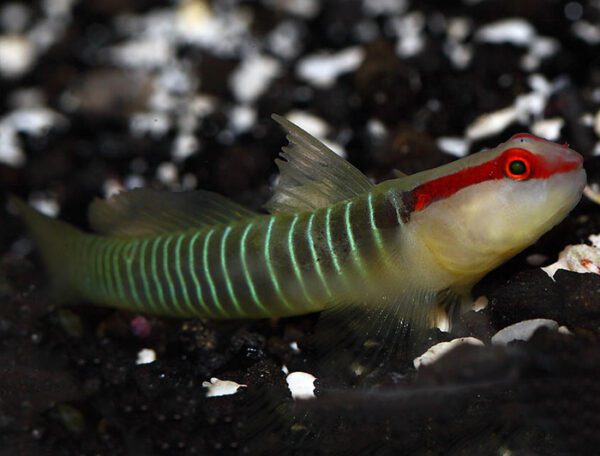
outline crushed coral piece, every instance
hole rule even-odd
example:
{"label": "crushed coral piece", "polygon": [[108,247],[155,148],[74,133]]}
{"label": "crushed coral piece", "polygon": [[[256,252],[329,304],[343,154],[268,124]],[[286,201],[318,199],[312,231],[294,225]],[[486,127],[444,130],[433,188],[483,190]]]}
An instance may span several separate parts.
{"label": "crushed coral piece", "polygon": [[156,359],[156,353],[153,349],[149,349],[145,348],[138,352],[136,362],[137,365],[153,363]]}
{"label": "crushed coral piece", "polygon": [[287,375],[286,380],[293,399],[302,399],[300,400],[316,398],[314,393],[315,387],[314,383],[317,378],[308,373],[297,371],[298,372],[293,372]]}
{"label": "crushed coral piece", "polygon": [[592,243],[592,245],[581,244],[577,245],[570,245],[561,251],[558,261],[542,269],[548,276],[554,280],[554,274],[561,269],[581,273],[591,273],[600,274],[600,235],[592,235],[589,239]]}
{"label": "crushed coral piece", "polygon": [[204,381],[202,384],[203,387],[207,389],[206,397],[216,397],[236,394],[241,387],[248,387],[244,384],[239,384],[233,381],[225,380],[221,380],[215,377],[211,377],[210,382]]}
{"label": "crushed coral piece", "polygon": [[460,338],[457,338],[447,342],[441,342],[431,347],[423,354],[413,360],[413,364],[416,369],[435,363],[438,359],[458,346],[467,344],[479,346],[483,346],[485,344],[480,340],[473,337],[464,337]]}

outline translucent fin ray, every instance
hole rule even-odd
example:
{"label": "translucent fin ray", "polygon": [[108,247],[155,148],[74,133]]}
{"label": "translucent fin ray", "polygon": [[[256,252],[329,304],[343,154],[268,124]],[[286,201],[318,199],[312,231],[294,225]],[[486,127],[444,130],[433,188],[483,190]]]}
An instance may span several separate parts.
{"label": "translucent fin ray", "polygon": [[280,178],[274,190],[274,195],[264,207],[272,213],[292,213],[324,207],[357,196],[370,190],[374,186],[365,175],[318,140],[283,117],[274,114],[272,118],[286,130],[289,144],[284,147],[276,163],[280,171]]}
{"label": "translucent fin ray", "polygon": [[420,341],[426,330],[434,324],[436,307],[439,303],[438,291],[431,290],[416,290],[407,293],[395,302],[385,301],[368,305],[362,304],[340,304],[323,312],[315,330],[315,344],[319,359],[319,367],[325,377],[341,375],[355,375],[357,381],[386,361],[391,360],[410,351],[412,346]]}
{"label": "translucent fin ray", "polygon": [[107,235],[122,236],[126,237],[148,235],[166,232],[177,231],[224,223],[229,223],[249,217],[253,217],[257,214],[218,194],[202,190],[190,192],[170,192],[144,188],[119,194],[106,200],[96,199],[90,207],[89,214],[90,224],[95,231]]}

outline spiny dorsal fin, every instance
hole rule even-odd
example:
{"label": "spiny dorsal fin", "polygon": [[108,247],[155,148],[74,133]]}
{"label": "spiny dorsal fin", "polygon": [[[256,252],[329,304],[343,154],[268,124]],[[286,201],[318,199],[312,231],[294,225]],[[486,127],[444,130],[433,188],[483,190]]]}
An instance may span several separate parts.
{"label": "spiny dorsal fin", "polygon": [[280,158],[276,160],[280,173],[279,181],[274,190],[274,195],[264,207],[271,212],[284,212],[291,213],[324,207],[336,202],[345,200],[370,190],[374,186],[365,175],[318,140],[283,117],[273,114],[272,118],[282,126],[287,132],[288,145],[282,148]]}
{"label": "spiny dorsal fin", "polygon": [[145,188],[141,188],[119,194],[106,200],[96,199],[91,205],[89,211],[89,220],[93,229],[101,234],[120,236],[140,236],[174,231],[178,231],[210,225],[233,222],[248,217],[256,216],[257,214],[216,193],[201,190],[188,192],[171,192]]}

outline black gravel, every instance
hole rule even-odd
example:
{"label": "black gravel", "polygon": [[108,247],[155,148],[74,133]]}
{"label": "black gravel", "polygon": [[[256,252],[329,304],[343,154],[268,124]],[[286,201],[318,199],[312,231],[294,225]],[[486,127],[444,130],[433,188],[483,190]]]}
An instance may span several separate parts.
{"label": "black gravel", "polygon": [[[596,1],[411,1],[405,10],[372,15],[356,0],[315,2],[320,11],[312,17],[288,11],[277,1],[214,1],[216,13],[244,12],[250,18],[248,33],[231,53],[179,41],[170,62],[150,68],[132,69],[110,62],[108,49],[132,38],[121,27],[124,15],[143,15],[157,9],[177,10],[177,3],[148,0],[90,0],[76,3],[56,42],[37,56],[30,70],[15,78],[0,77],[0,126],[23,102],[23,89],[34,89],[45,105],[64,119],[39,135],[19,131],[16,137],[26,160],[21,167],[0,163],[0,455],[404,454],[553,455],[597,453],[600,436],[600,276],[559,270],[553,280],[527,260],[531,254],[541,255],[544,266],[553,262],[566,244],[589,243],[588,236],[600,233],[600,208],[586,197],[567,219],[527,250],[484,278],[474,289],[474,297],[484,295],[490,300],[486,310],[464,314],[450,334],[433,330],[360,380],[347,368],[322,370],[312,336],[317,316],[250,322],[181,321],[153,318],[87,305],[57,308],[49,297],[44,274],[22,224],[5,207],[7,193],[57,204],[61,218],[87,230],[86,209],[94,197],[107,195],[107,185],[129,187],[132,180],[161,189],[202,188],[217,191],[257,210],[267,200],[275,173],[273,160],[285,139],[269,115],[301,109],[330,124],[329,139],[343,146],[350,161],[375,180],[390,178],[394,167],[410,174],[454,159],[438,148],[438,137],[465,137],[465,130],[478,116],[512,105],[517,97],[531,91],[530,76],[537,73],[555,85],[540,116],[564,120],[559,139],[583,153],[590,184],[600,183],[600,160],[592,153],[598,139],[592,126],[581,119],[600,110],[600,44],[578,38],[573,30],[577,23],[598,24],[600,9]],[[278,59],[281,71],[251,105],[257,118],[244,133],[233,130],[231,109],[240,103],[228,80],[253,49]],[[474,36],[481,25],[516,16],[529,22],[539,35],[555,39],[559,48],[532,70],[521,65],[527,49],[520,45],[480,43]],[[175,107],[160,112],[171,120],[164,134],[135,135],[129,127],[136,113],[151,111],[162,71],[180,66],[198,81],[197,87],[169,89]],[[327,87],[317,87],[295,73],[298,60],[325,49],[336,51],[358,45],[364,52],[363,62]],[[489,345],[490,337],[502,327],[530,318],[550,318],[569,328],[571,335],[540,328],[530,340],[501,347]],[[416,14],[424,19],[421,50],[411,56],[398,56],[391,20]],[[463,346],[416,372],[411,360],[433,344],[459,336],[475,336],[488,343],[485,347]],[[313,374],[318,377],[315,402],[292,401],[281,367]],[[470,24],[461,43],[470,45],[471,59],[460,69],[447,54],[449,21],[458,16]],[[298,36],[297,51],[281,58],[268,46],[270,32],[288,22]],[[535,119],[529,117],[469,144],[470,153],[494,145],[514,133],[528,130]],[[202,383],[214,377],[247,385],[235,395],[207,398]],[[197,95],[210,98],[213,108],[185,131],[185,113]],[[201,144],[195,153],[179,161],[172,156],[174,142],[184,131]],[[43,3],[33,1],[30,10],[24,34],[49,17]],[[137,352],[148,347],[156,352],[156,362],[136,365]],[[156,173],[166,163],[178,172],[174,179],[160,179]],[[387,134],[379,137],[371,132],[374,118]],[[9,35],[10,24],[0,22],[0,35]]]}

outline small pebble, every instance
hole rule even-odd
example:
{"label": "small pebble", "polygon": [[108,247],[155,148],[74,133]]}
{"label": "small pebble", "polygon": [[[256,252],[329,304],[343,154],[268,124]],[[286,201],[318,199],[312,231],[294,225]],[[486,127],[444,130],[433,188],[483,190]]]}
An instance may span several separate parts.
{"label": "small pebble", "polygon": [[555,320],[541,319],[532,319],[519,322],[504,328],[497,332],[491,339],[493,345],[505,345],[513,341],[518,340],[525,341],[531,338],[536,331],[541,327],[545,327],[555,331],[559,329],[559,325]]}
{"label": "small pebble", "polygon": [[296,68],[296,71],[299,78],[304,80],[319,88],[327,88],[333,86],[340,75],[353,71],[359,67],[363,60],[365,54],[363,49],[358,47],[352,47],[340,51],[336,53],[326,53],[324,52],[307,56],[300,60]]}
{"label": "small pebble", "polygon": [[461,338],[457,338],[447,342],[441,342],[431,347],[423,354],[413,360],[413,364],[416,369],[435,363],[441,357],[455,348],[460,345],[468,344],[478,346],[484,346],[484,343],[479,339],[472,337],[463,337]]}
{"label": "small pebble", "polygon": [[35,49],[30,41],[25,36],[19,35],[0,35],[0,76],[7,78],[17,78],[30,70],[34,63],[35,59]]}
{"label": "small pebble", "polygon": [[230,83],[231,88],[236,98],[243,103],[252,103],[262,95],[268,88],[272,80],[280,74],[281,70],[281,64],[274,58],[262,55],[254,55],[244,60],[231,76]]}
{"label": "small pebble", "polygon": [[287,374],[286,380],[293,399],[298,399],[302,400],[315,398],[316,397],[314,393],[315,387],[314,383],[317,378],[308,373],[298,371]]}
{"label": "small pebble", "polygon": [[300,348],[299,350],[298,343],[296,342],[291,342],[289,345],[290,349],[295,353],[300,353]]}
{"label": "small pebble", "polygon": [[178,170],[175,164],[171,162],[162,162],[158,167],[156,172],[158,180],[165,184],[173,184],[177,181],[178,177]]}
{"label": "small pebble", "polygon": [[207,389],[206,397],[216,397],[223,396],[232,395],[237,393],[241,387],[248,387],[244,384],[239,384],[233,381],[221,380],[215,377],[211,377],[210,382],[204,381],[202,384],[203,387]]}
{"label": "small pebble", "polygon": [[519,46],[527,46],[535,36],[536,32],[533,26],[526,20],[519,18],[500,20],[483,26],[477,30],[475,37],[478,41],[495,44],[508,43]]}
{"label": "small pebble", "polygon": [[484,309],[488,306],[489,302],[489,299],[485,296],[480,296],[473,302],[472,309],[473,311],[478,312]]}
{"label": "small pebble", "polygon": [[139,315],[134,318],[130,323],[131,330],[134,335],[141,338],[145,338],[149,336],[151,332],[152,327],[150,321],[146,317]]}
{"label": "small pebble", "polygon": [[60,207],[56,199],[48,195],[41,193],[33,193],[28,200],[30,205],[32,206],[40,212],[49,217],[56,218],[60,211]]}
{"label": "small pebble", "polygon": [[558,261],[542,269],[548,276],[554,280],[555,272],[561,269],[579,273],[589,273],[600,274],[600,250],[599,246],[595,241],[599,236],[593,235],[589,238],[593,245],[591,246],[585,244],[573,245],[568,246],[560,252]]}
{"label": "small pebble", "polygon": [[442,137],[437,139],[437,144],[440,149],[445,152],[456,157],[463,157],[467,155],[469,151],[470,142],[468,140],[458,137]]}
{"label": "small pebble", "polygon": [[552,118],[550,119],[546,119],[535,122],[531,127],[531,132],[535,135],[551,141],[555,141],[559,139],[561,130],[564,124],[564,120],[561,118]]}
{"label": "small pebble", "polygon": [[154,362],[156,359],[156,353],[154,350],[145,348],[145,349],[140,350],[137,355],[136,364],[139,365],[144,364],[148,364]]}

